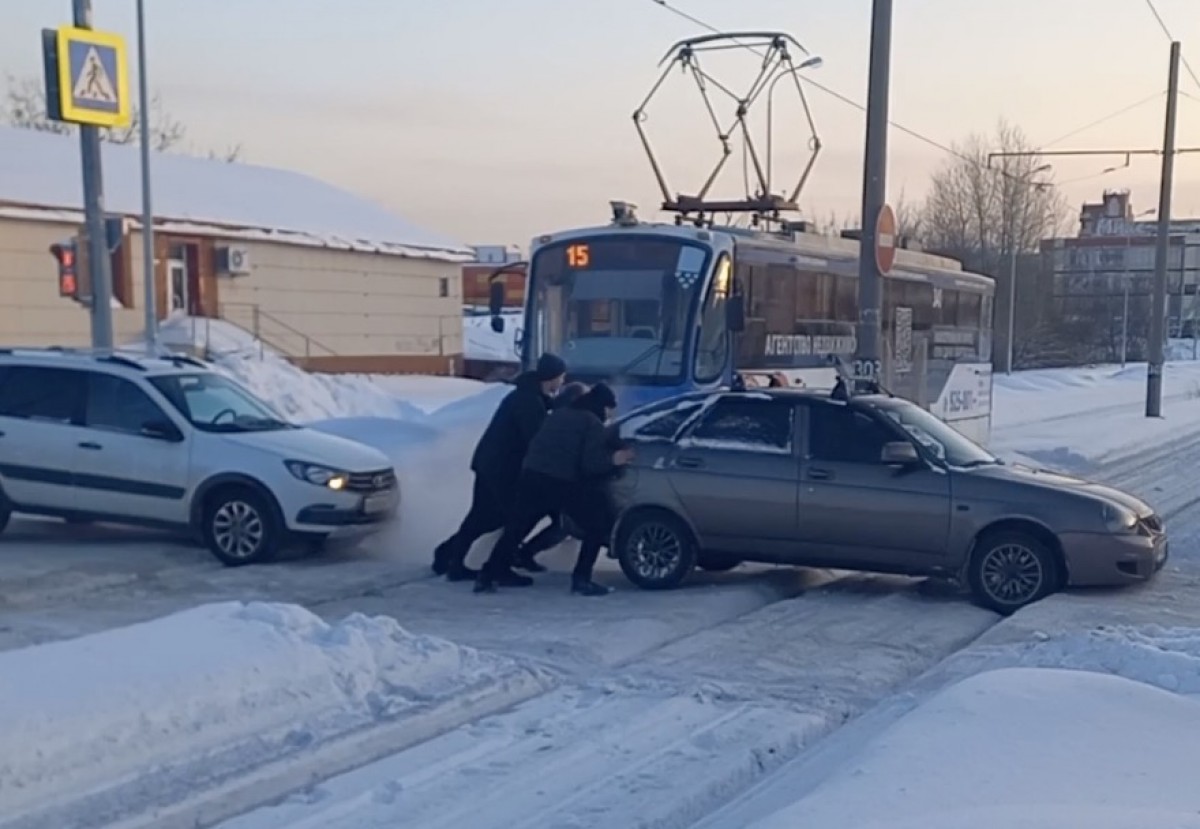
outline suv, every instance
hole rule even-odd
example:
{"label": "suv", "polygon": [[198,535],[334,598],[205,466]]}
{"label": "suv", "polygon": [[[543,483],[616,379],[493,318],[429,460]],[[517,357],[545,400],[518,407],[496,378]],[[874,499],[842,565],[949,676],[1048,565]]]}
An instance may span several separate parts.
{"label": "suv", "polygon": [[729,570],[743,560],[945,577],[967,583],[983,605],[1007,614],[1066,585],[1117,585],[1147,580],[1163,566],[1169,550],[1162,521],[1146,503],[1122,491],[1050,472],[1005,464],[924,409],[903,399],[870,394],[841,401],[819,393],[771,389],[749,392],[693,393],[635,410],[618,420],[622,438],[636,446],[637,458],[611,486],[621,512],[610,550],[631,582],[650,590],[677,586],[697,566],[710,570]]}
{"label": "suv", "polygon": [[0,531],[14,512],[56,516],[73,522],[102,521],[186,528],[199,536],[219,561],[231,566],[269,561],[289,538],[301,537],[317,546],[328,537],[362,536],[378,528],[396,512],[399,497],[396,473],[383,453],[352,441],[290,424],[244,388],[189,356],[150,358],[60,350],[26,351],[0,349]]}

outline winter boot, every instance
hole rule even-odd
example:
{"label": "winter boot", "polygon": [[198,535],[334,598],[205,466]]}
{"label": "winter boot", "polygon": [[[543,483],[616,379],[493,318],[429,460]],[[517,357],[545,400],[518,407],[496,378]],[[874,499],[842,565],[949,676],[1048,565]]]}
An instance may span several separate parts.
{"label": "winter boot", "polygon": [[438,576],[446,574],[449,568],[449,552],[447,543],[444,542],[435,549],[431,568],[433,573]]}
{"label": "winter boot", "polygon": [[527,587],[534,585],[534,580],[530,577],[519,574],[510,569],[506,569],[497,573],[492,576],[492,580],[498,585],[502,587]]}
{"label": "winter boot", "polygon": [[595,583],[588,578],[573,576],[571,584],[571,594],[593,597],[594,596],[603,596],[610,593],[611,589],[605,586]]}

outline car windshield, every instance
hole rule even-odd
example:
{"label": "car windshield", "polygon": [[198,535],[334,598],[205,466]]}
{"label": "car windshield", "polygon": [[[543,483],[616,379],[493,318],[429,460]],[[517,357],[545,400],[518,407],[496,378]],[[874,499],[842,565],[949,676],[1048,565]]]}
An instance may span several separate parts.
{"label": "car windshield", "polygon": [[533,258],[530,273],[530,329],[528,343],[533,353],[554,352],[566,359],[573,376],[616,379],[626,383],[656,385],[676,383],[682,379],[690,325],[711,259],[709,248],[682,239],[631,234],[598,236],[546,245]]}
{"label": "car windshield", "polygon": [[214,373],[194,373],[189,374],[165,375],[151,378],[150,382],[199,430],[211,432],[233,432],[266,431],[295,428],[284,420],[265,403],[228,378]]}
{"label": "car windshield", "polygon": [[925,409],[912,404],[905,403],[900,405],[888,405],[880,407],[885,414],[904,429],[919,443],[948,465],[966,468],[1001,463],[997,458]]}

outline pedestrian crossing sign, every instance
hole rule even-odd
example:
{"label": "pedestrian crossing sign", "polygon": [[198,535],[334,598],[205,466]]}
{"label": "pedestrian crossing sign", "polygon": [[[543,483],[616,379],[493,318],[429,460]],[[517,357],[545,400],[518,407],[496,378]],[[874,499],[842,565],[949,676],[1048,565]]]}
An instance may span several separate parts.
{"label": "pedestrian crossing sign", "polygon": [[124,39],[118,34],[73,27],[59,27],[55,32],[55,48],[57,68],[57,113],[62,120],[74,123],[105,127],[126,126],[131,122],[131,104],[129,92],[127,52]]}

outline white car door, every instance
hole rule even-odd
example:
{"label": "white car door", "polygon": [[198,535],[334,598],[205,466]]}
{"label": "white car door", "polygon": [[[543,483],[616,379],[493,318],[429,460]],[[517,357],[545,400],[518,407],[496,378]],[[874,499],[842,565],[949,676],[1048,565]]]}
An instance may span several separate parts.
{"label": "white car door", "polygon": [[0,368],[0,483],[7,498],[18,510],[68,512],[78,508],[72,480],[74,457],[86,431],[78,425],[82,416],[84,373],[77,370],[29,365],[10,365]]}
{"label": "white car door", "polygon": [[184,525],[188,519],[186,501],[189,467],[189,443],[178,423],[136,383],[118,375],[90,370],[87,374],[85,413],[86,439],[80,442],[74,470],[80,509],[94,514]]}

